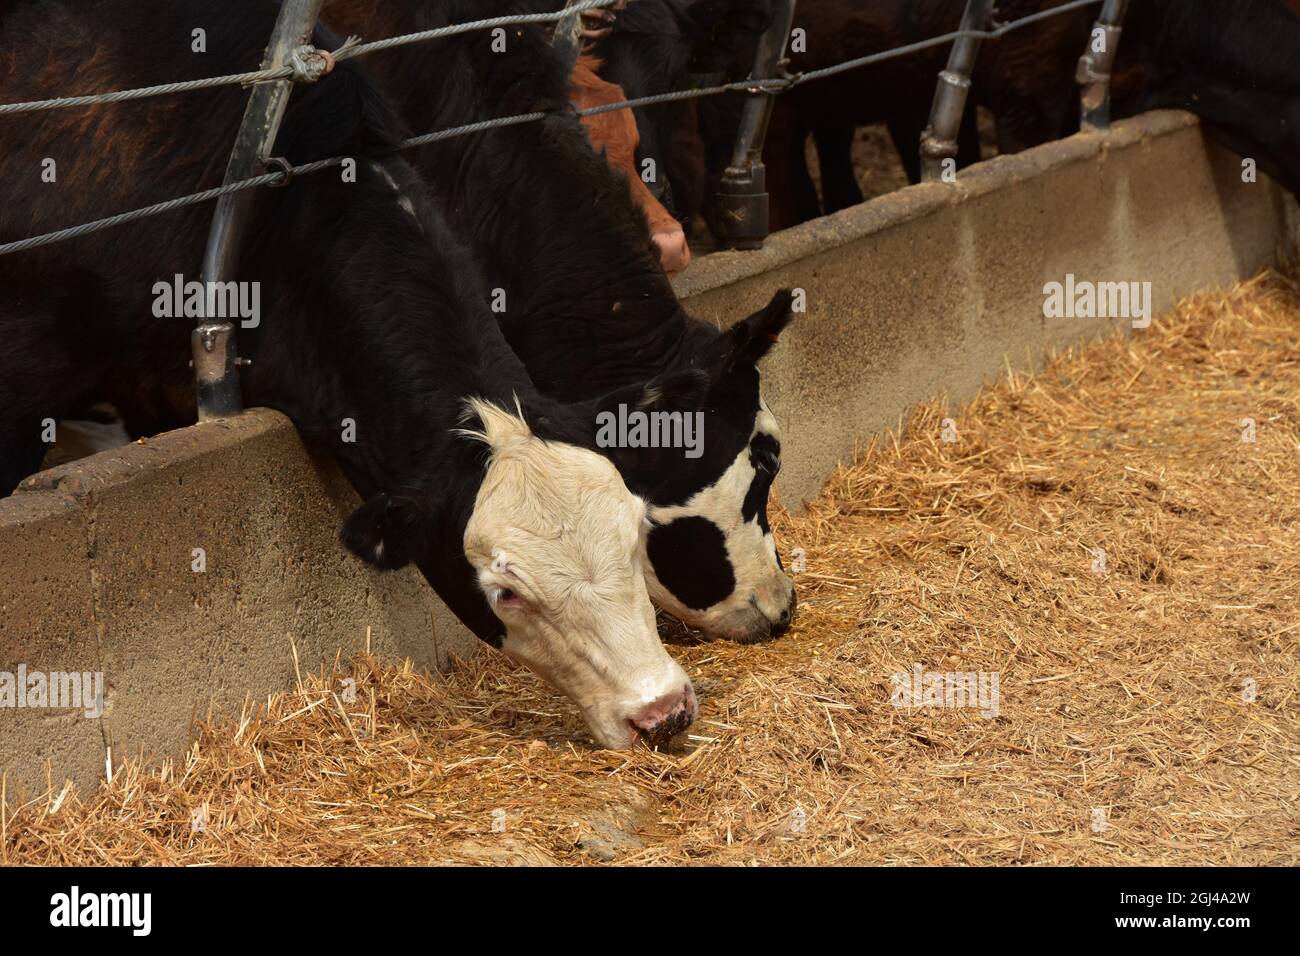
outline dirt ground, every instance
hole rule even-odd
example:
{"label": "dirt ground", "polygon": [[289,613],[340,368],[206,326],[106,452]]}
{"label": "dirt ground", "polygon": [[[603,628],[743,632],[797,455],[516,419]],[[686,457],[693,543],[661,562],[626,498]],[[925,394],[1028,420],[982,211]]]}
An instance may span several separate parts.
{"label": "dirt ground", "polygon": [[[857,180],[865,201],[907,186],[909,182],[898,151],[884,123],[857,127],[852,148],[852,155]],[[981,107],[977,112],[981,146],[981,161],[997,156],[995,121],[991,113]],[[805,148],[807,166],[820,196],[821,190],[820,169],[817,151],[810,136]]]}
{"label": "dirt ground", "polygon": [[[1295,864],[1300,861],[1300,679],[1300,289],[1293,278],[1272,274],[1187,300],[1143,330],[1055,357],[1040,375],[1006,379],[960,409],[936,400],[837,474],[807,514],[773,519],[787,566],[796,563],[801,606],[792,632],[769,646],[682,643],[671,648],[691,673],[703,704],[700,719],[673,753],[595,751],[571,704],[491,651],[474,657],[443,681],[364,658],[269,701],[265,713],[205,725],[187,758],[151,770],[130,762],[96,793],[51,792],[0,818],[0,862],[27,864],[705,863],[710,864]],[[944,674],[974,674],[985,699],[902,694],[918,668],[927,689]]]}

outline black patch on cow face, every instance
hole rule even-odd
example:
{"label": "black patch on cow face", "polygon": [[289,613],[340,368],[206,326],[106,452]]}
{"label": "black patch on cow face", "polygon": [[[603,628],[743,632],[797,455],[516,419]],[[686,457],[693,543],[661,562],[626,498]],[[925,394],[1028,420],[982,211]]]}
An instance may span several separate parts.
{"label": "black patch on cow face", "polygon": [[697,458],[686,458],[681,448],[645,448],[629,449],[618,455],[610,455],[630,489],[657,507],[681,506],[698,493],[717,484],[738,457],[745,453],[760,406],[758,370],[752,365],[733,369],[713,382],[702,405],[703,419],[702,454]]}
{"label": "black patch on cow face", "polygon": [[780,443],[772,435],[758,433],[750,444],[750,464],[756,471],[742,505],[742,517],[745,522],[757,520],[760,527],[765,535],[771,533],[766,512],[766,506],[772,483],[780,468]]}
{"label": "black patch on cow face", "polygon": [[736,586],[735,576],[727,554],[724,534],[717,525],[703,517],[691,516],[676,519],[651,529],[647,541],[647,552],[660,582],[684,605],[694,610],[703,610],[730,597]]}

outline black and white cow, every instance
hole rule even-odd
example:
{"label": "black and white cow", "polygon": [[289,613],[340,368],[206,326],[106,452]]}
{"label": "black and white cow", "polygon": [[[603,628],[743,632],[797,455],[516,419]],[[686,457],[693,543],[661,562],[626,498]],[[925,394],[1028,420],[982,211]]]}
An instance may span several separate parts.
{"label": "black and white cow", "polygon": [[[767,307],[724,332],[685,313],[661,268],[643,216],[629,198],[625,185],[591,149],[581,126],[567,106],[568,75],[539,27],[513,27],[504,39],[483,30],[436,42],[399,48],[368,61],[412,131],[425,132],[498,116],[542,110],[551,113],[545,120],[450,140],[417,150],[412,158],[448,219],[483,263],[489,285],[504,292],[505,311],[496,317],[539,389],[562,402],[584,401],[659,375],[695,370],[707,374],[702,456],[688,459],[681,449],[607,449],[631,489],[648,498],[651,524],[644,569],[655,603],[711,636],[746,642],[766,639],[788,628],[794,608],[794,584],[783,571],[766,517],[769,489],[781,462],[780,426],[761,398],[758,364],[791,318],[789,292],[778,293]],[[323,14],[341,32],[386,36],[534,8],[529,0],[393,0],[378,6],[357,0],[332,0]]]}
{"label": "black and white cow", "polygon": [[[260,283],[260,326],[241,332],[245,401],[285,411],[312,445],[332,453],[365,501],[343,524],[341,538],[358,556],[387,569],[415,563],[451,608],[478,634],[534,669],[576,700],[597,742],[624,747],[641,735],[656,743],[688,725],[697,710],[690,680],[662,648],[639,562],[647,510],[606,458],[590,451],[599,401],[569,408],[539,394],[490,315],[488,290],[471,252],[449,232],[407,164],[392,155],[392,116],[359,70],[346,63],[317,85],[295,91],[275,151],[297,164],[336,154],[356,157],[355,182],[334,169],[257,195],[239,273],[240,281]],[[0,259],[0,452],[5,494],[42,459],[40,420],[61,418],[101,396],[114,402],[137,433],[191,422],[194,399],[187,362],[192,318],[155,318],[159,281],[197,271],[212,208],[203,206]],[[7,186],[0,214],[1,242],[218,184],[248,94],[230,87],[133,103],[1,117],[0,178]],[[7,101],[37,99],[65,89],[70,74],[87,90],[128,88],[245,70],[258,61],[278,8],[269,0],[107,0],[94,4],[17,0],[0,11],[0,87]],[[608,401],[695,404],[703,392],[702,374],[688,373],[628,386]],[[192,53],[193,30],[205,31],[206,52]]]}

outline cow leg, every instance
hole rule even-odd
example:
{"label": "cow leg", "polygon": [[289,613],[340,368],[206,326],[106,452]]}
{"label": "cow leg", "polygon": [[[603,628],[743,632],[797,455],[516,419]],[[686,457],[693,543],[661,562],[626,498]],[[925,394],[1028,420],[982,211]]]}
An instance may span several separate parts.
{"label": "cow leg", "polygon": [[76,354],[68,336],[60,336],[57,310],[41,312],[25,308],[21,311],[0,309],[0,330],[7,347],[0,357],[0,496],[10,494],[21,480],[39,471],[45,455],[53,445],[45,441],[47,420],[57,422],[84,406],[88,395],[93,394],[100,372],[87,357],[94,349],[81,348],[82,356]]}
{"label": "cow leg", "polygon": [[46,454],[51,446],[38,440],[19,443],[17,439],[0,438],[0,497],[11,495],[22,480],[40,471],[42,462]]}
{"label": "cow leg", "polygon": [[800,124],[797,129],[798,134],[788,143],[791,178],[791,192],[799,223],[816,218],[822,214],[822,207],[808,167],[806,149],[809,131],[804,125]]}
{"label": "cow leg", "polygon": [[852,148],[857,128],[853,126],[818,126],[813,133],[817,149],[821,174],[823,205],[827,214],[861,203],[864,198],[857,180],[852,154]]}
{"label": "cow leg", "polygon": [[892,140],[898,152],[909,181],[914,184],[920,182],[921,175],[920,148],[920,140],[923,128],[925,112],[905,110],[890,117],[886,123]]}
{"label": "cow leg", "polygon": [[769,195],[769,227],[773,232],[790,227],[820,214],[820,204],[806,164],[805,147],[808,131],[789,103],[778,102],[774,108],[764,147],[763,157],[766,170],[766,182]]}

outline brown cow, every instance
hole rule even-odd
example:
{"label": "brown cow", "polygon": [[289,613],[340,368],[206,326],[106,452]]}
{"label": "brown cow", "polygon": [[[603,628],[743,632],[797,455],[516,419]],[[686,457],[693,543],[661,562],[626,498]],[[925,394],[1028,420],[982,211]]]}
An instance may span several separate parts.
{"label": "brown cow", "polygon": [[[594,150],[604,155],[610,168],[626,174],[631,195],[648,220],[651,236],[658,250],[661,265],[667,273],[682,271],[689,264],[690,255],[683,227],[649,191],[636,168],[635,153],[640,141],[634,116],[630,110],[621,110],[581,118]],[[411,27],[402,15],[413,11],[432,18],[435,8],[387,6],[367,0],[326,0],[322,16],[327,23],[343,32],[365,33],[372,39],[399,34]],[[597,77],[600,61],[584,56],[579,59],[570,80],[570,101],[578,109],[626,100],[623,88]],[[583,39],[588,43],[606,35],[621,4],[609,9],[586,11],[583,15]],[[539,4],[539,9],[562,6],[557,2]],[[422,29],[432,26],[432,22],[419,24]]]}
{"label": "brown cow", "polygon": [[[582,117],[582,122],[596,151],[603,154],[611,168],[625,174],[632,198],[645,214],[664,269],[669,274],[686,269],[690,261],[690,252],[682,226],[652,194],[638,172],[635,155],[640,139],[632,111],[625,109]],[[584,109],[627,99],[622,88],[598,76],[602,63],[597,57],[584,55],[579,58],[570,80],[570,99],[576,109]]]}

